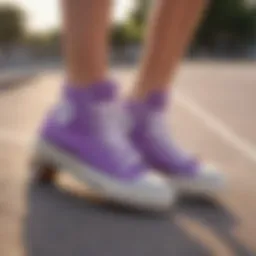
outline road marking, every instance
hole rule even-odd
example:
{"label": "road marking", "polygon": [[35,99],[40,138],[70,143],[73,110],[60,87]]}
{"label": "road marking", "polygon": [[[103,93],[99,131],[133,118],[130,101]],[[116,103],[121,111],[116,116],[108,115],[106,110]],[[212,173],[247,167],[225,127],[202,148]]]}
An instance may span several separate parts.
{"label": "road marking", "polygon": [[240,152],[245,156],[251,160],[256,163],[256,146],[251,143],[245,139],[238,136],[233,130],[212,114],[201,107],[188,97],[183,95],[184,94],[177,93],[177,103],[199,119],[203,121],[203,124],[207,126],[210,130],[219,136],[225,141],[227,142],[233,147]]}

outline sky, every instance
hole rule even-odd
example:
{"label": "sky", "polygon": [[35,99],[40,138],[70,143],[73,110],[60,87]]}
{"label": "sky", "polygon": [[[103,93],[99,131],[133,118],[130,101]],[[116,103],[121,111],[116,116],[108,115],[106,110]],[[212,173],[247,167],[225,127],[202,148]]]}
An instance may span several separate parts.
{"label": "sky", "polygon": [[[60,0],[0,0],[0,3],[14,3],[22,7],[26,12],[28,19],[27,18],[28,29],[31,31],[44,31],[49,29],[58,27],[60,23],[60,14],[58,6]],[[127,18],[127,14],[132,7],[133,1],[121,0],[115,0],[114,8],[113,8],[115,20],[121,20]]]}

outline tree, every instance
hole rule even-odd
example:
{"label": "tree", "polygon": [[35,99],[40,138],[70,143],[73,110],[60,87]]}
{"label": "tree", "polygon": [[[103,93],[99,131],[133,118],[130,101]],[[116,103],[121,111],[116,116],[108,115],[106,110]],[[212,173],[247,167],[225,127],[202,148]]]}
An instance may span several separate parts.
{"label": "tree", "polygon": [[112,45],[116,48],[121,48],[125,46],[127,42],[127,37],[125,29],[125,24],[117,24],[113,26],[112,30],[111,41]]}
{"label": "tree", "polygon": [[53,29],[55,30],[50,30],[46,32],[33,33],[27,34],[24,43],[36,57],[56,56],[60,55],[61,49],[61,31],[58,29]]}
{"label": "tree", "polygon": [[112,44],[116,47],[121,48],[129,44],[136,44],[141,42],[144,32],[147,13],[151,1],[149,0],[138,0],[136,5],[134,9],[128,18],[125,22],[120,24],[116,24],[113,28],[112,33]]}
{"label": "tree", "polygon": [[146,19],[147,15],[147,13],[151,4],[151,1],[149,0],[139,0],[138,2],[137,0],[137,4],[134,10],[131,15],[130,20],[131,20],[135,23],[134,24],[141,27],[145,26]]}
{"label": "tree", "polygon": [[147,16],[149,8],[151,4],[151,1],[149,0],[139,0],[134,10],[131,14],[130,18],[127,23],[127,30],[130,34],[133,42],[137,43],[142,41],[146,25]]}
{"label": "tree", "polygon": [[211,3],[196,37],[195,38],[195,45],[198,47],[204,47],[211,51],[212,51],[216,48],[218,44],[226,45],[225,49],[226,48],[230,50],[235,49],[237,45],[242,45],[247,44],[251,42],[255,36],[256,24],[256,14],[255,10],[248,6],[244,0],[215,0],[211,2]]}
{"label": "tree", "polygon": [[[245,46],[250,45],[256,37],[256,8],[249,6],[245,0],[213,0],[211,3],[206,13],[202,23],[192,45],[192,49],[198,49],[202,48],[206,49],[210,52],[214,52],[217,48],[221,48],[225,52],[235,53],[247,48]],[[147,13],[151,2],[150,0],[138,0],[134,9],[130,16],[125,23],[119,25],[114,28],[113,39],[115,42],[119,42],[118,45],[123,45],[142,41],[145,29]]]}
{"label": "tree", "polygon": [[17,42],[22,39],[25,33],[25,31],[24,14],[22,10],[15,6],[9,5],[1,5],[0,8],[0,47],[7,48],[5,47],[10,47]]}

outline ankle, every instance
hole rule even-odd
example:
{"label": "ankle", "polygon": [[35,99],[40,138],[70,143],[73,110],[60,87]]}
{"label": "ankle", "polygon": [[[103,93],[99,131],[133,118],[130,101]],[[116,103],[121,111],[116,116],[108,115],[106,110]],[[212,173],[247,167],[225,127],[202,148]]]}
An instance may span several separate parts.
{"label": "ankle", "polygon": [[104,81],[95,82],[90,84],[86,86],[81,85],[81,86],[76,84],[73,82],[69,82],[64,85],[63,90],[64,97],[70,98],[74,98],[75,100],[82,101],[86,103],[86,100],[90,101],[92,100],[101,101],[110,100],[116,97],[117,92],[115,83],[109,80],[102,80]]}
{"label": "ankle", "polygon": [[152,91],[138,97],[138,95],[136,96],[131,97],[129,101],[135,105],[139,106],[140,105],[142,106],[149,111],[158,111],[163,110],[167,107],[168,103],[168,95],[166,92],[158,91]]}

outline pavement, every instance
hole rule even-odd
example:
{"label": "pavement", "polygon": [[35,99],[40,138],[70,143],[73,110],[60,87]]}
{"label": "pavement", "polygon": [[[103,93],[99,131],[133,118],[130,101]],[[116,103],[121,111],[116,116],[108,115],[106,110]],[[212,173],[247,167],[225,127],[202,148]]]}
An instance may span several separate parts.
{"label": "pavement", "polygon": [[[87,189],[78,182],[65,175],[61,175],[54,185],[40,186],[30,182],[29,158],[32,152],[31,145],[41,119],[58,94],[62,77],[61,71],[49,70],[40,73],[35,78],[16,83],[21,85],[11,89],[0,90],[0,240],[0,255],[7,256],[29,255],[34,256],[70,256],[95,255],[114,256],[143,255],[152,256],[215,255],[219,256],[234,255],[256,255],[256,202],[254,196],[256,192],[256,132],[256,119],[254,113],[256,106],[256,63],[235,63],[193,62],[183,64],[174,85],[173,104],[166,115],[172,128],[172,133],[184,147],[218,166],[224,171],[228,181],[226,189],[213,200],[199,199],[183,199],[167,214],[160,216],[136,212],[107,205],[94,198]],[[131,89],[136,71],[136,68],[116,68],[112,70],[113,76],[123,83],[121,90],[122,95],[126,95]]]}

